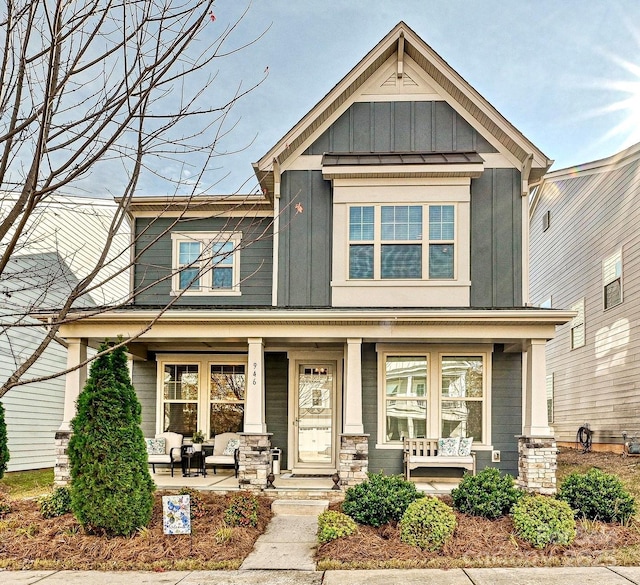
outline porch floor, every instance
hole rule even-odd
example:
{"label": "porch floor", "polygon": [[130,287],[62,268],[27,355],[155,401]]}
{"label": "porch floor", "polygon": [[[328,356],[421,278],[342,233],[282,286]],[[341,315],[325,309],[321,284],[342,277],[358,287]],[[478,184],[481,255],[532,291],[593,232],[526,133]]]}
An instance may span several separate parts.
{"label": "porch floor", "polygon": [[[341,500],[344,496],[344,490],[332,490],[333,482],[329,476],[307,477],[292,476],[290,472],[284,471],[274,479],[275,489],[264,490],[265,495],[275,498],[298,499],[320,499]],[[175,470],[172,478],[168,468],[158,468],[155,474],[150,473],[159,490],[175,490],[185,487],[193,488],[204,491],[215,491],[224,493],[243,490],[233,472],[226,469],[218,470],[217,474],[208,471],[207,476],[197,476],[183,477],[179,470]],[[433,495],[449,494],[458,484],[457,480],[443,482],[415,482],[417,488],[425,493]]]}

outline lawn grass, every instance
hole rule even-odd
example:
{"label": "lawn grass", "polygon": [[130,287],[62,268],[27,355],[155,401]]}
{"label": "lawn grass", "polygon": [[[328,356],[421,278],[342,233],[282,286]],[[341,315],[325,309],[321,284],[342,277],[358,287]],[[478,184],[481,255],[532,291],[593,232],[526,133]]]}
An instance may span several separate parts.
{"label": "lawn grass", "polygon": [[38,497],[51,491],[53,487],[54,477],[53,467],[35,470],[14,472],[5,473],[4,478],[0,480],[0,486],[4,486],[12,499],[18,499]]}

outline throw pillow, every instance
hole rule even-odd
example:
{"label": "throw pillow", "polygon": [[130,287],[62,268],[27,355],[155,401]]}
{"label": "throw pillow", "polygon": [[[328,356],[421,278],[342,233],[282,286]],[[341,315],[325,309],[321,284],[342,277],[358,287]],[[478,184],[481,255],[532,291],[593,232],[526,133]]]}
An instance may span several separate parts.
{"label": "throw pillow", "polygon": [[459,452],[459,456],[470,456],[471,452],[473,437],[460,438]]}
{"label": "throw pillow", "polygon": [[222,454],[226,456],[230,455],[234,455],[235,449],[239,447],[240,441],[239,439],[230,439],[227,444]]}
{"label": "throw pillow", "polygon": [[145,441],[148,455],[164,455],[166,447],[166,442],[165,438],[145,438]]}
{"label": "throw pillow", "polygon": [[438,438],[438,456],[458,456],[459,451],[460,437],[451,437],[447,438]]}

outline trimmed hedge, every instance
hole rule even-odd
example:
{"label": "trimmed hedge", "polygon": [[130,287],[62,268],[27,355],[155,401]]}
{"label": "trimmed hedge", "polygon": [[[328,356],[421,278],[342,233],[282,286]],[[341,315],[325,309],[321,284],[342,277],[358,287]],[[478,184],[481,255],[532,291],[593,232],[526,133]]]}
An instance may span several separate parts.
{"label": "trimmed hedge", "polygon": [[522,493],[514,484],[512,476],[508,474],[502,475],[497,468],[485,468],[476,475],[465,474],[458,487],[451,491],[454,508],[463,513],[487,518],[492,520],[508,514],[521,497]]}
{"label": "trimmed hedge", "polygon": [[517,535],[537,548],[543,548],[549,544],[566,545],[571,544],[576,536],[576,524],[573,511],[566,502],[539,495],[532,496],[528,495],[520,500],[513,508],[513,520]]}
{"label": "trimmed hedge", "polygon": [[318,541],[323,544],[336,539],[352,535],[357,531],[357,524],[352,518],[345,514],[340,512],[330,510],[326,510],[319,515],[318,520]]}
{"label": "trimmed hedge", "polygon": [[440,550],[452,537],[457,523],[453,509],[435,497],[425,497],[425,498],[412,502],[408,507],[400,521],[400,537],[403,542],[430,551]]}

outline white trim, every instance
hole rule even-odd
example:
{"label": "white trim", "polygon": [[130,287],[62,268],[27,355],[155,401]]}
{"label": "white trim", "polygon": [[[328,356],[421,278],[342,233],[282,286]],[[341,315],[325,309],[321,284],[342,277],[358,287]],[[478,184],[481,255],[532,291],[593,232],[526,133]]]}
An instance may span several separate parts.
{"label": "white trim", "polygon": [[[241,232],[177,232],[171,232],[172,248],[172,286],[171,295],[198,296],[241,296],[240,283],[240,251],[242,236]],[[179,265],[180,243],[200,243],[200,251],[196,260],[184,266]],[[232,261],[231,265],[220,265],[212,266],[213,251],[212,247],[217,244],[226,244],[231,242],[232,250],[229,255]],[[228,289],[214,289],[212,280],[215,269],[231,268],[232,274],[232,287]],[[180,273],[186,267],[198,269],[199,288],[188,288],[183,291],[180,287]]]}

